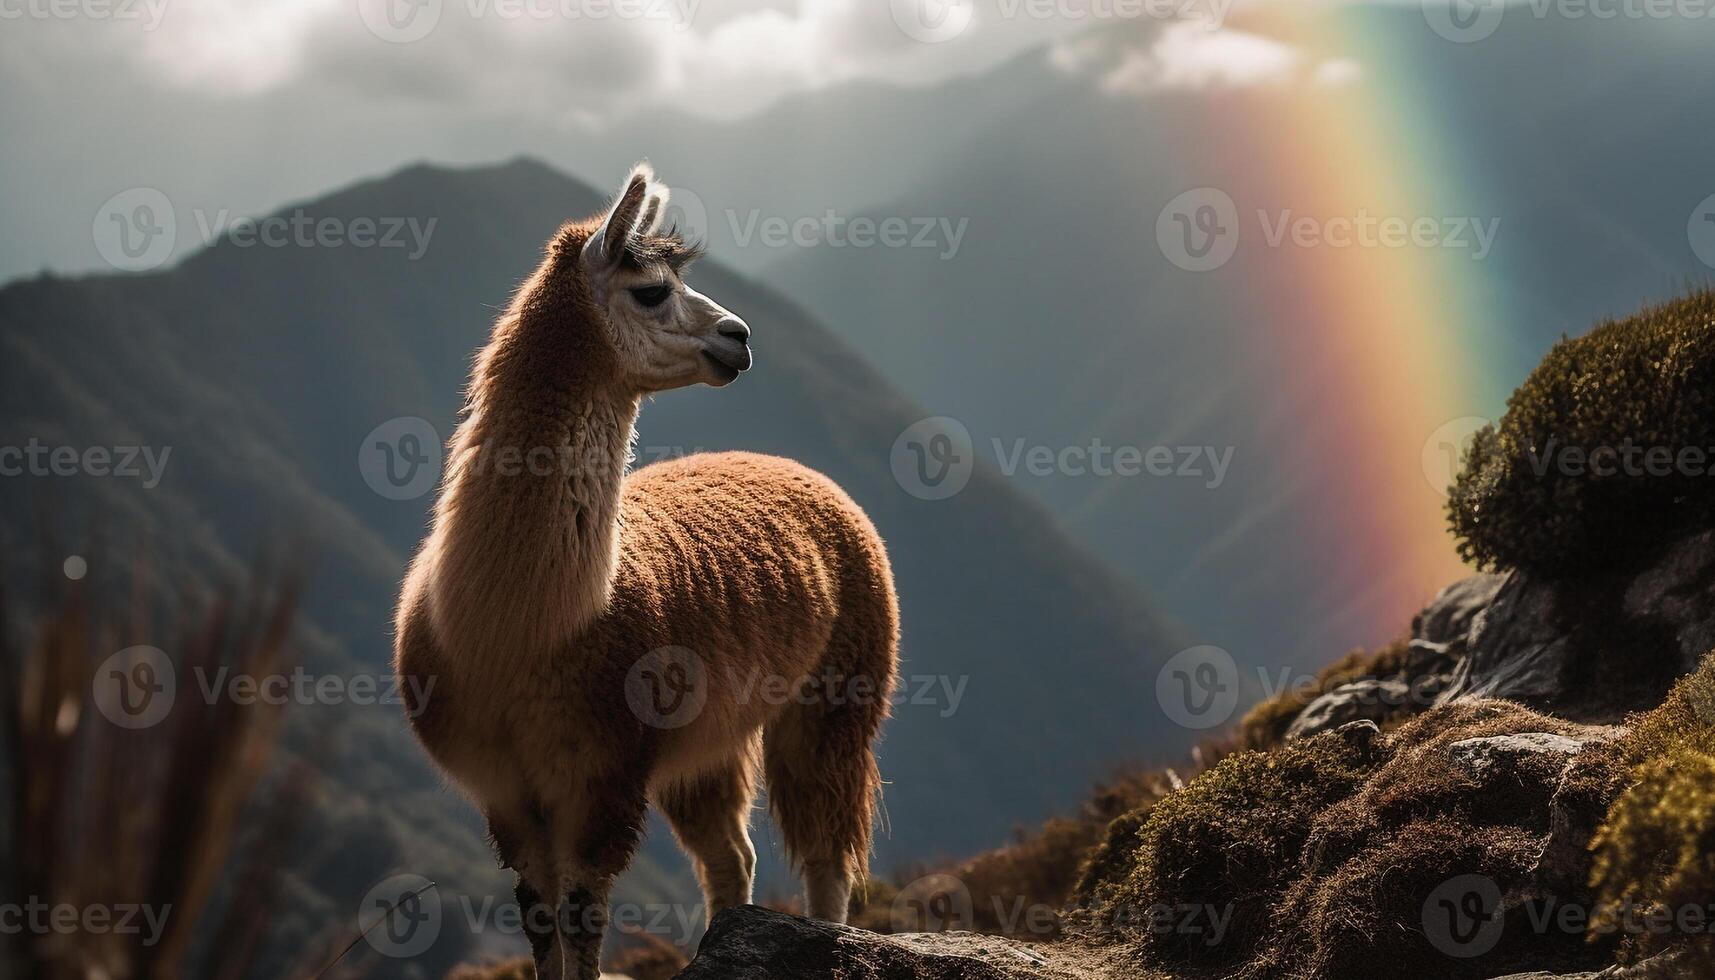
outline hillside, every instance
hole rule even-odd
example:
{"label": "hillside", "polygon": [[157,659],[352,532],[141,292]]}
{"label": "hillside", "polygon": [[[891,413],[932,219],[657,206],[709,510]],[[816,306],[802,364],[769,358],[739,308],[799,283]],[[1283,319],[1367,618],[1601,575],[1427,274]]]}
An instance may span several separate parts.
{"label": "hillside", "polygon": [[[326,219],[408,217],[433,230],[420,260],[401,249],[244,246],[228,239],[159,274],[24,280],[0,290],[0,396],[6,445],[171,447],[158,482],[89,475],[2,480],[9,579],[40,574],[42,529],[56,529],[61,550],[88,558],[92,578],[119,581],[130,562],[144,555],[174,596],[238,575],[258,551],[302,556],[314,562],[300,642],[311,674],[386,674],[391,603],[403,563],[422,532],[430,497],[390,500],[368,486],[358,463],[366,433],[393,418],[417,416],[450,433],[470,354],[556,224],[600,207],[597,193],[533,161],[460,172],[419,165],[282,211]],[[963,493],[946,501],[918,500],[899,487],[889,458],[897,436],[923,414],[866,360],[862,339],[836,340],[802,307],[721,267],[718,254],[697,267],[692,281],[747,318],[755,332],[758,368],[729,390],[674,392],[644,407],[638,451],[642,460],[698,449],[745,448],[793,456],[832,475],[868,510],[890,545],[903,602],[906,693],[881,747],[891,833],[880,841],[877,867],[989,846],[1016,826],[1069,803],[1124,757],[1181,751],[1190,737],[1150,710],[1156,667],[1183,645],[1174,627],[1121,578],[1059,532],[1052,514],[981,468]],[[399,868],[439,878],[447,890],[484,894],[499,886],[472,815],[427,770],[394,705],[297,705],[288,746],[316,756],[327,785],[291,884],[301,923],[341,920],[376,877]],[[695,894],[663,833],[625,884],[640,899]],[[286,927],[286,944],[307,937]]]}

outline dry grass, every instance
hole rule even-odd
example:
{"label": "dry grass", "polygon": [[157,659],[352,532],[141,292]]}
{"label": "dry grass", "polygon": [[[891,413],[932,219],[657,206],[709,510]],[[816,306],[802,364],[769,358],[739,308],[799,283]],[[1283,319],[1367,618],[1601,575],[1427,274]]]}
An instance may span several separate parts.
{"label": "dry grass", "polygon": [[[223,596],[201,612],[184,612],[170,631],[154,628],[145,600],[133,597],[122,620],[108,615],[92,599],[87,585],[61,583],[58,597],[24,649],[0,654],[0,756],[6,760],[8,821],[3,879],[6,894],[77,909],[139,907],[165,911],[165,927],[157,942],[116,930],[76,932],[26,928],[5,949],[5,974],[17,978],[245,976],[267,921],[283,845],[303,812],[305,773],[298,769],[281,780],[262,846],[234,863],[234,844],[242,813],[269,768],[280,725],[280,711],[201,697],[192,670],[264,673],[278,661],[295,615],[295,589],[263,593],[246,600]],[[112,651],[155,642],[174,652],[178,689],[170,712],[151,728],[123,729],[99,713],[92,697],[98,664]],[[232,899],[218,917],[208,905],[209,896],[227,873],[240,877]],[[210,943],[198,930],[215,928],[220,938]],[[0,623],[0,632],[12,637],[25,631]]]}

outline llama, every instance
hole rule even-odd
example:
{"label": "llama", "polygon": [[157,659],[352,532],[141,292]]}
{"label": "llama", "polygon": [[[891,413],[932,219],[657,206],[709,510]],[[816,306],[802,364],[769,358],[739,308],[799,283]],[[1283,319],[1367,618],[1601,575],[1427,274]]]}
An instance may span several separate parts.
{"label": "llama", "polygon": [[445,774],[481,809],[501,864],[512,869],[539,978],[596,979],[611,883],[631,860],[650,801],[664,814],[695,867],[709,914],[752,901],[755,854],[747,831],[759,777],[763,777],[788,855],[804,875],[810,915],[843,923],[853,884],[865,875],[880,779],[872,750],[895,684],[899,611],[884,543],[860,508],[833,481],[792,461],[748,453],[697,454],[627,472],[639,404],[647,395],[700,382],[722,388],[750,366],[749,327],[682,279],[699,248],[660,228],[669,193],[641,163],[606,214],[561,227],[478,356],[429,532],[405,577],[396,617],[395,671],[433,696],[407,705],[417,736]]}

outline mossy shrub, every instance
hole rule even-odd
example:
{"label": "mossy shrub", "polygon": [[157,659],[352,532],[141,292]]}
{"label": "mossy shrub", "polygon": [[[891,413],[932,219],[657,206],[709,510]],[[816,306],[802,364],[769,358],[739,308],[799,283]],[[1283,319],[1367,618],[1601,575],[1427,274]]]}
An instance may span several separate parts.
{"label": "mossy shrub", "polygon": [[1647,550],[1673,534],[1715,524],[1715,442],[1715,292],[1705,289],[1618,321],[1605,322],[1583,336],[1559,341],[1512,396],[1498,428],[1486,428],[1475,435],[1448,498],[1449,519],[1463,556],[1481,566],[1524,568],[1549,573],[1576,571],[1592,563]]}

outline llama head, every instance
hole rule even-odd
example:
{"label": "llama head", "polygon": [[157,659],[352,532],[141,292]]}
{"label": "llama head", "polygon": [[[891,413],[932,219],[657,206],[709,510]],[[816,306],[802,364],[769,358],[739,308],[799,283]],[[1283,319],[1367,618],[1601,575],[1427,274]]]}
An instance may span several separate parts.
{"label": "llama head", "polygon": [[701,249],[661,226],[669,198],[669,188],[658,182],[648,164],[639,164],[632,172],[617,199],[605,215],[567,228],[563,238],[567,261],[574,261],[595,309],[596,328],[611,356],[614,382],[634,392],[644,394],[701,383],[724,387],[752,365],[748,327],[742,319],[685,283],[684,274]]}

